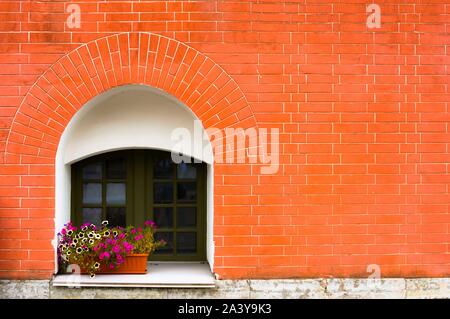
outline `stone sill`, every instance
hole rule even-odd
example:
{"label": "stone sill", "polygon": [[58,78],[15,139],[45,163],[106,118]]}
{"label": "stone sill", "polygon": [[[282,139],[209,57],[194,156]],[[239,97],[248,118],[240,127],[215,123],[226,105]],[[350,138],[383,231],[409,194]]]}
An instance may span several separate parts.
{"label": "stone sill", "polygon": [[67,287],[57,287],[47,280],[0,280],[0,298],[51,299],[92,299],[115,298],[140,299],[144,298],[179,299],[217,298],[228,299],[254,299],[258,298],[271,299],[287,298],[292,299],[332,299],[387,298],[391,299],[444,298],[450,298],[450,278],[388,278],[376,280],[372,280],[357,278],[316,278],[312,279],[277,279],[259,280],[255,279],[239,280],[215,280],[216,287],[208,289],[179,289],[173,287],[149,289],[145,288],[92,287],[82,287],[78,289],[71,289]]}
{"label": "stone sill", "polygon": [[129,287],[168,288],[215,288],[215,280],[208,263],[170,262],[152,262],[148,264],[148,270],[147,274],[139,275],[129,275],[125,274],[121,275],[99,274],[92,278],[88,275],[80,275],[79,277],[71,274],[56,275],[52,282],[52,286],[73,287]]}

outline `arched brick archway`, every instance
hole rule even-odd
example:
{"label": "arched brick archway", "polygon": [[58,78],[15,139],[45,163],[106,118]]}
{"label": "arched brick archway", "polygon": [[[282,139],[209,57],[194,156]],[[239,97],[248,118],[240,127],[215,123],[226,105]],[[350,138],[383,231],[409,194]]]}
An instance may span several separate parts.
{"label": "arched brick archway", "polygon": [[111,88],[127,84],[143,84],[158,88],[174,96],[190,108],[202,122],[205,128],[213,127],[222,128],[238,125],[243,128],[256,126],[256,122],[251,108],[244,95],[234,80],[218,65],[202,53],[176,40],[155,34],[142,33],[125,33],[109,36],[95,40],[81,46],[64,56],[49,68],[34,84],[24,98],[14,118],[6,144],[5,163],[22,163],[22,156],[26,158],[28,163],[40,163],[50,161],[55,155],[59,139],[70,119],[87,101]]}
{"label": "arched brick archway", "polygon": [[[22,172],[18,186],[23,190],[19,207],[25,214],[20,220],[20,230],[28,233],[28,237],[38,236],[35,241],[30,241],[30,247],[23,247],[25,253],[35,248],[39,250],[39,256],[27,256],[19,269],[11,270],[11,276],[19,278],[23,275],[35,278],[48,278],[54,269],[52,240],[54,228],[54,218],[55,158],[60,139],[69,122],[78,110],[94,97],[112,88],[130,84],[142,84],[160,89],[175,97],[191,109],[202,122],[205,129],[213,127],[219,128],[234,127],[248,128],[257,126],[251,107],[235,81],[218,65],[205,55],[179,41],[155,34],[147,33],[123,33],[98,39],[81,46],[62,57],[43,74],[30,89],[24,98],[13,120],[6,144],[4,158],[4,163],[20,167]],[[222,205],[225,194],[216,202],[215,207]],[[240,165],[232,165],[238,169]],[[233,171],[230,166],[227,171]],[[42,186],[42,190],[36,189]]]}

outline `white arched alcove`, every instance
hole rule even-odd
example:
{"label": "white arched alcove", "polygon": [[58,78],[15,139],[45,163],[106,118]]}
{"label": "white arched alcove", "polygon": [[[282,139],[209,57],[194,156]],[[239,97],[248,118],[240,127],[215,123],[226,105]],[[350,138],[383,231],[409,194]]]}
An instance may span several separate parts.
{"label": "white arched alcove", "polygon": [[[182,147],[184,154],[207,163],[207,258],[212,270],[214,259],[213,224],[213,161],[212,148],[205,131],[200,122],[190,109],[176,99],[161,90],[141,85],[127,85],[112,89],[96,97],[84,105],[73,117],[64,131],[59,143],[56,157],[55,170],[56,183],[55,196],[55,244],[56,242],[56,233],[70,220],[71,164],[88,157],[107,152],[124,149],[156,149],[168,151],[177,151]],[[189,139],[177,140],[172,138],[172,132],[181,130],[188,133]]]}

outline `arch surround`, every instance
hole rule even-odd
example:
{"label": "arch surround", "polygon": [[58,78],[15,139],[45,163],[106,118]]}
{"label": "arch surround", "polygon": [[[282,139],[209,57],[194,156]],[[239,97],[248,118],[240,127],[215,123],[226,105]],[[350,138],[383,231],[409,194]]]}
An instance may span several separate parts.
{"label": "arch surround", "polygon": [[[126,149],[154,149],[177,153],[183,149],[185,155],[205,163],[207,167],[206,187],[207,199],[206,217],[207,221],[206,238],[206,256],[212,270],[214,263],[214,251],[213,228],[214,213],[213,200],[213,157],[212,146],[209,140],[202,137],[207,137],[207,132],[202,128],[194,114],[184,105],[163,91],[142,85],[123,85],[109,90],[97,96],[84,105],[69,122],[60,140],[56,156],[55,167],[55,233],[71,220],[71,164],[96,155]],[[187,138],[179,140],[173,134],[179,130],[188,131]],[[55,269],[57,265],[57,257],[55,253]]]}
{"label": "arch surround", "polygon": [[[14,117],[6,143],[4,158],[4,163],[29,165],[30,169],[22,176],[31,175],[39,184],[39,174],[43,174],[46,181],[53,176],[53,183],[49,182],[47,186],[55,188],[55,160],[61,137],[70,121],[81,108],[93,98],[110,89],[130,84],[139,84],[159,89],[174,97],[189,108],[202,123],[205,130],[212,127],[221,129],[238,126],[244,129],[257,126],[252,109],[243,93],[234,80],[217,64],[205,55],[191,47],[174,39],[155,34],[142,32],[130,32],[106,36],[82,45],[65,55],[44,72],[26,94]],[[56,196],[52,199],[48,195],[28,192],[27,199],[45,212],[33,218],[40,218],[39,227],[56,230],[53,218],[48,218],[48,211],[54,209]],[[53,271],[50,260],[48,268],[42,266],[40,271]],[[40,168],[45,164],[45,172],[40,173]],[[41,248],[54,250],[51,246]],[[50,240],[54,238],[41,238]]]}

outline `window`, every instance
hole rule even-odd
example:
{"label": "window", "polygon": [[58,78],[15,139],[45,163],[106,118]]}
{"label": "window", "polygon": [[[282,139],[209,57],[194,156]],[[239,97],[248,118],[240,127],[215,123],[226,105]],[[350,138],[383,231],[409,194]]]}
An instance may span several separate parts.
{"label": "window", "polygon": [[89,158],[72,165],[72,220],[77,224],[89,222],[100,226],[101,221],[107,219],[112,226],[141,225],[147,219],[152,219],[157,223],[158,227],[155,235],[157,239],[164,239],[167,243],[166,247],[154,253],[149,259],[163,261],[205,261],[206,254],[206,165],[202,163],[173,163],[170,152],[142,150],[131,150],[108,153]]}

